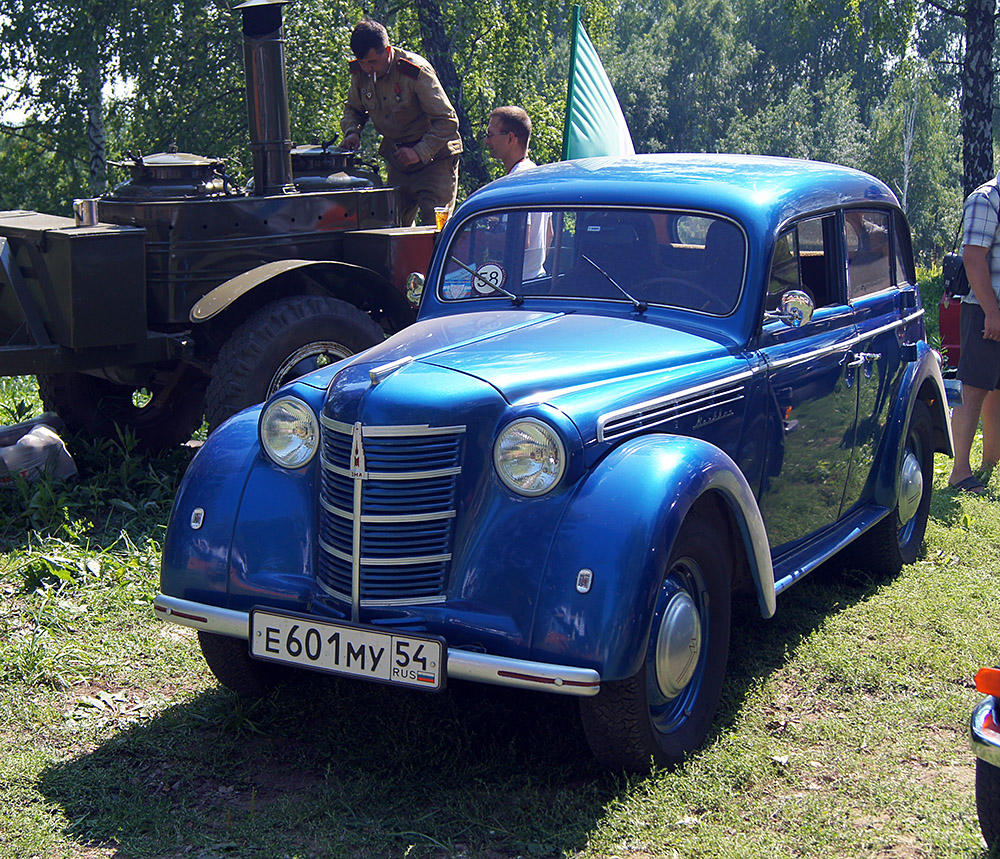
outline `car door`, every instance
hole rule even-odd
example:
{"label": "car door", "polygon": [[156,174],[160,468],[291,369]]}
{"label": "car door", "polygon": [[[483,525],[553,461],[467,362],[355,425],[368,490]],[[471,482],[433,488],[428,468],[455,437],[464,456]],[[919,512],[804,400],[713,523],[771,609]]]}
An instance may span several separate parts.
{"label": "car door", "polygon": [[912,268],[908,230],[894,211],[874,209],[848,209],[841,216],[848,300],[852,306],[858,339],[851,362],[857,370],[858,418],[853,457],[844,498],[844,510],[866,500],[868,483],[878,447],[883,437],[890,406],[894,401],[906,367],[901,348],[908,338],[907,326],[916,325],[915,277]]}
{"label": "car door", "polygon": [[[833,213],[803,220],[784,232],[776,244],[769,275],[767,310],[758,345],[766,370],[768,397],[769,446],[759,497],[761,510],[773,552],[777,553],[835,522],[839,516],[850,469],[857,412],[857,388],[854,382],[855,370],[851,364],[856,337],[853,308],[846,301],[840,251],[841,234],[839,217]],[[798,289],[811,297],[816,309],[811,320],[796,328],[774,317],[782,294]]]}

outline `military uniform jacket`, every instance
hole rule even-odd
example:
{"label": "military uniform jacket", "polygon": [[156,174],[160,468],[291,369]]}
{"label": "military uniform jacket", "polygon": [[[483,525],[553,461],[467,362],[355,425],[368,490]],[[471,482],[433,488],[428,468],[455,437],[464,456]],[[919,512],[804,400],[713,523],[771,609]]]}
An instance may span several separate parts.
{"label": "military uniform jacket", "polygon": [[341,123],[344,134],[360,130],[369,118],[383,139],[378,151],[383,158],[389,159],[399,145],[410,145],[419,156],[423,165],[442,155],[460,153],[463,149],[456,112],[444,91],[432,66],[418,55],[393,47],[388,73],[376,79],[362,71],[357,60],[351,62],[351,81]]}

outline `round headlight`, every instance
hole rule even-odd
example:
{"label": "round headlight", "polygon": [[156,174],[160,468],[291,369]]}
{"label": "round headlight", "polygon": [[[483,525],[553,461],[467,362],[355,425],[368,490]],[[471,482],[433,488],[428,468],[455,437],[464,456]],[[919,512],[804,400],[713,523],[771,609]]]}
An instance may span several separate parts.
{"label": "round headlight", "polygon": [[535,419],[521,419],[513,422],[503,429],[495,442],[493,455],[495,467],[502,481],[511,489],[520,494],[531,496],[542,495],[556,486],[565,471],[566,465],[565,448],[557,432],[545,423]]}
{"label": "round headlight", "polygon": [[300,400],[292,397],[281,397],[266,406],[260,419],[260,438],[263,449],[274,462],[286,468],[298,468],[309,462],[319,447],[320,438],[318,422],[313,410]]}

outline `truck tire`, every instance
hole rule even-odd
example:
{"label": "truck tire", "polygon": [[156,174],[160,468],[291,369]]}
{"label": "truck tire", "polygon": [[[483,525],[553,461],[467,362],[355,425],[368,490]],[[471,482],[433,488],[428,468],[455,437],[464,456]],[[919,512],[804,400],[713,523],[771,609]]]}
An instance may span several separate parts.
{"label": "truck tire", "polygon": [[40,397],[46,409],[57,412],[72,433],[118,439],[119,429],[133,432],[139,450],[151,452],[172,448],[186,442],[203,423],[206,379],[193,369],[178,376],[174,370],[154,375],[144,390],[81,373],[64,373],[37,376]]}
{"label": "truck tire", "polygon": [[623,680],[603,682],[597,696],[579,699],[583,726],[590,749],[601,764],[611,769],[637,773],[649,772],[651,762],[656,767],[675,766],[702,745],[710,730],[721,697],[730,639],[732,562],[721,525],[711,519],[692,512],[678,534],[656,601],[644,660],[636,674]]}
{"label": "truck tire", "polygon": [[258,310],[236,328],[219,353],[207,391],[207,415],[210,431],[241,410],[266,399],[282,385],[308,372],[350,356],[385,339],[383,331],[367,314],[346,302],[329,297],[298,295],[271,303]]}

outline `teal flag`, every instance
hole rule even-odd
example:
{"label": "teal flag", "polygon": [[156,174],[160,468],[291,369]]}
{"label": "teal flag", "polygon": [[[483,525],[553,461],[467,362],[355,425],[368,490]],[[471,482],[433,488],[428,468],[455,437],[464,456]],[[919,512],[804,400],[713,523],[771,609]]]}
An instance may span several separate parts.
{"label": "teal flag", "polygon": [[581,22],[581,7],[577,4],[574,8],[573,40],[571,48],[569,86],[563,140],[563,160],[594,156],[629,155],[635,152],[628,127],[617,98],[596,50]]}

